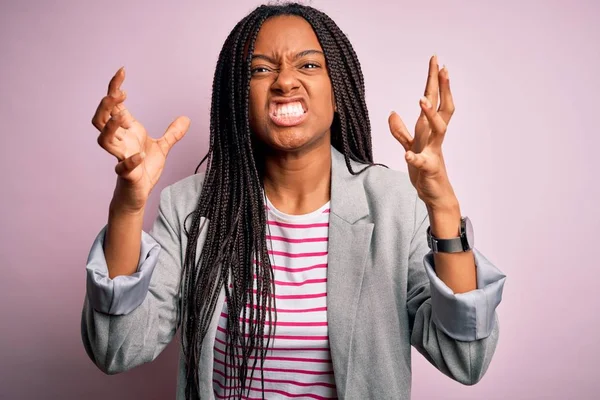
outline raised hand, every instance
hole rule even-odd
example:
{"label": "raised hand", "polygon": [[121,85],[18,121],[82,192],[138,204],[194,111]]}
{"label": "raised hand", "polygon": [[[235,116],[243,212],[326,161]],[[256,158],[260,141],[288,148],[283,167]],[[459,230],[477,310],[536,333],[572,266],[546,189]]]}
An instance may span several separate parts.
{"label": "raised hand", "polygon": [[186,117],[178,117],[167,129],[162,138],[156,139],[149,137],[143,125],[134,118],[125,106],[126,92],[120,89],[125,77],[125,71],[121,67],[110,81],[107,94],[100,103],[92,120],[92,124],[101,132],[98,138],[98,144],[109,153],[116,157],[118,161],[114,171],[118,174],[117,185],[113,199],[123,210],[135,212],[143,209],[151,191],[157,182],[163,170],[166,158],[172,146],[184,136],[190,125],[190,120]]}
{"label": "raised hand", "polygon": [[391,132],[404,148],[410,179],[420,198],[429,206],[435,208],[442,208],[453,204],[448,203],[457,201],[448,178],[442,151],[442,144],[446,133],[447,127],[455,109],[449,84],[449,77],[447,68],[439,69],[437,57],[432,56],[429,63],[429,71],[426,86],[425,95],[419,100],[421,111],[415,127],[415,138],[411,136],[399,115],[392,111],[388,121]]}

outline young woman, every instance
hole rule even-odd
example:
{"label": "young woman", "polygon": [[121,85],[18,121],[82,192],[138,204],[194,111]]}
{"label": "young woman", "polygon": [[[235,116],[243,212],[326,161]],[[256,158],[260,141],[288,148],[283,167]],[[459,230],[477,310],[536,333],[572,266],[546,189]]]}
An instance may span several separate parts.
{"label": "young woman", "polygon": [[190,123],[186,117],[177,118],[160,139],[153,139],[125,108],[124,70],[117,71],[93,119],[100,146],[118,159],[116,186],[107,224],[93,244],[87,264],[87,290],[82,319],[82,337],[89,356],[106,374],[118,373],[155,359],[181,327],[181,350],[177,398],[283,398],[410,399],[412,345],[443,373],[467,385],[479,381],[488,367],[499,336],[495,310],[501,299],[505,276],[473,247],[473,232],[469,219],[463,216],[445,169],[441,146],[454,108],[447,72],[431,57],[425,95],[420,101],[421,114],[412,137],[397,114],[389,116],[390,130],[404,148],[408,175],[373,163],[370,126],[361,67],[348,39],[326,14],[300,4],[258,7],[235,26],[222,47],[214,78],[207,168],[162,190],[158,215],[151,233],[141,231],[147,198],[159,178],[170,148],[183,137]]}

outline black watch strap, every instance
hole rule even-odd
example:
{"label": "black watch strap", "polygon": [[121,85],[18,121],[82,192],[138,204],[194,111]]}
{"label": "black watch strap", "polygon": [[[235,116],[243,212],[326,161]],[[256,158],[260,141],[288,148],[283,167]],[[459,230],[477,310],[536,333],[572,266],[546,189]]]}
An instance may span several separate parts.
{"label": "black watch strap", "polygon": [[428,227],[427,232],[427,240],[429,248],[433,250],[434,253],[455,253],[468,251],[472,249],[473,245],[473,237],[472,228],[469,218],[465,217],[461,219],[461,223],[460,236],[455,238],[447,239],[439,239],[434,237],[431,233],[431,227]]}
{"label": "black watch strap", "polygon": [[440,252],[447,253],[451,253],[464,252],[462,241],[460,237],[449,239],[438,239],[432,236],[430,230],[430,226],[427,230],[428,236],[428,242],[430,249],[432,249],[434,253]]}

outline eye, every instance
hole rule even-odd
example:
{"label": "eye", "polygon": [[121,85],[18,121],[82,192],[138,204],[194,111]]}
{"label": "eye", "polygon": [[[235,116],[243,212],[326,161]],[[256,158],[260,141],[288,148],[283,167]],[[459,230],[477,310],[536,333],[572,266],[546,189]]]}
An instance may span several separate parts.
{"label": "eye", "polygon": [[304,68],[309,69],[313,69],[320,68],[320,65],[319,65],[315,63],[309,62],[310,63],[306,63],[301,67]]}
{"label": "eye", "polygon": [[251,69],[251,74],[253,75],[257,73],[262,73],[269,72],[269,69],[261,66],[262,67],[256,67]]}

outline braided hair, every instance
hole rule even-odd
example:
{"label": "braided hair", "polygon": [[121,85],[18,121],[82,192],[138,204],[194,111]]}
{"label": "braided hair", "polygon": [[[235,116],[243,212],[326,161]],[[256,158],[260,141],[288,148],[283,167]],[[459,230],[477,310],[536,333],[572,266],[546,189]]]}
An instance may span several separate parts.
{"label": "braided hair", "polygon": [[[200,354],[220,293],[224,289],[228,308],[225,365],[226,386],[230,387],[228,396],[241,397],[250,386],[247,376],[252,377],[259,361],[262,390],[264,394],[263,366],[271,336],[270,332],[265,333],[265,320],[276,321],[276,311],[273,295],[273,273],[267,251],[266,236],[266,220],[260,167],[256,163],[258,158],[253,146],[249,121],[249,98],[250,66],[256,38],[263,23],[270,17],[289,15],[302,17],[311,25],[323,49],[337,107],[331,129],[331,144],[345,156],[347,169],[353,174],[361,173],[352,169],[351,160],[372,166],[371,128],[365,98],[364,80],[359,61],[347,37],[329,16],[313,8],[295,3],[277,5],[262,5],[238,22],[227,38],[219,55],[214,77],[211,106],[209,151],[197,167],[208,161],[202,190],[195,210],[189,215],[191,226],[185,230],[188,240],[182,273],[182,343],[186,369],[186,399],[200,399],[198,378]],[[198,262],[196,262],[196,250],[203,217],[210,222]]]}

